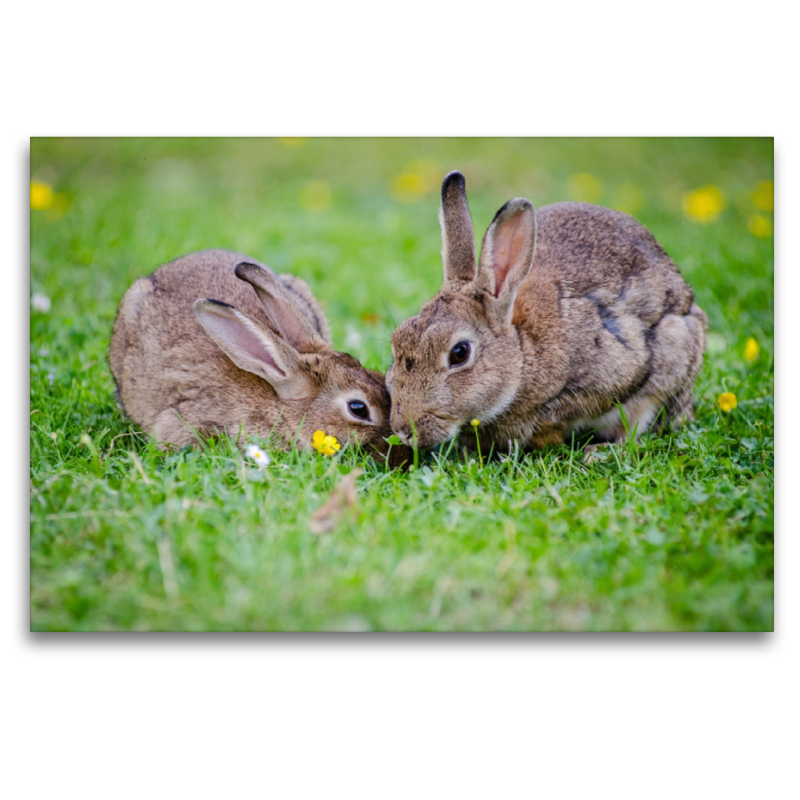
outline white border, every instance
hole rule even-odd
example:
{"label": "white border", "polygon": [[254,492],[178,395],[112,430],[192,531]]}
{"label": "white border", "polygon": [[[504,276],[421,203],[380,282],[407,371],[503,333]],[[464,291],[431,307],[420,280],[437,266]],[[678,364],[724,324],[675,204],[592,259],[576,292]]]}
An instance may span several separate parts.
{"label": "white border", "polygon": [[[786,489],[794,484],[795,428],[778,423],[777,634],[732,636],[310,637],[75,637],[30,635],[27,629],[27,435],[15,431],[26,410],[21,391],[6,400],[15,448],[3,464],[4,507],[13,509],[3,540],[4,777],[13,797],[248,796],[252,793],[286,796],[510,796],[519,790],[542,797],[787,797],[795,777],[798,690],[797,544]],[[11,222],[4,263],[14,310],[3,318],[7,370],[27,386],[27,160],[30,135],[377,135],[776,135],[777,358],[797,350],[787,343],[789,308],[798,294],[797,245],[785,232],[797,215],[798,156],[795,27],[776,2],[744,7],[697,2],[650,6],[630,2],[511,6],[420,3],[259,5],[192,6],[147,2],[117,8],[98,3],[58,4],[43,2],[15,9],[1,57],[5,79],[2,218]],[[781,370],[779,412],[797,395],[788,361]]]}

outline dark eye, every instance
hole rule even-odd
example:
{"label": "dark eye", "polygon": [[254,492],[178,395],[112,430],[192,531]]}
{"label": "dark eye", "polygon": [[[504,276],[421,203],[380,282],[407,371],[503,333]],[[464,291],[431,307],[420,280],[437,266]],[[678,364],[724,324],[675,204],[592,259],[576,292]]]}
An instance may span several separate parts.
{"label": "dark eye", "polygon": [[466,362],[470,356],[471,350],[470,343],[463,341],[456,344],[451,350],[449,356],[449,362],[450,366],[455,366],[460,365]]}
{"label": "dark eye", "polygon": [[348,401],[348,408],[351,414],[357,418],[365,420],[369,420],[369,410],[367,406],[364,402],[358,400]]}

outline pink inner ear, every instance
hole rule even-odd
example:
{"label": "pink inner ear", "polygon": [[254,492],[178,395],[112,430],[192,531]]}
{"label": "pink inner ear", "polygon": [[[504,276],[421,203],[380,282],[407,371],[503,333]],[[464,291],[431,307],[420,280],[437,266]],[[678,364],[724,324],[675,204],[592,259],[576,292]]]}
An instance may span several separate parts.
{"label": "pink inner ear", "polygon": [[307,347],[308,335],[301,322],[294,318],[291,313],[282,313],[279,319],[278,325],[286,340],[296,348],[302,350]]}
{"label": "pink inner ear", "polygon": [[495,232],[492,254],[492,265],[495,275],[495,288],[494,293],[495,299],[499,296],[511,267],[518,261],[526,240],[526,233],[522,215],[517,215],[507,222]]}
{"label": "pink inner ear", "polygon": [[261,288],[255,287],[265,311],[272,324],[277,328],[283,338],[293,347],[303,352],[307,352],[310,348],[309,333],[303,322],[298,316],[304,314],[296,299],[289,297],[284,298]]}
{"label": "pink inner ear", "polygon": [[226,317],[216,316],[213,323],[218,335],[233,349],[243,353],[253,359],[264,363],[281,376],[285,377],[285,372],[280,369],[272,355],[254,333],[238,319],[231,319]]}

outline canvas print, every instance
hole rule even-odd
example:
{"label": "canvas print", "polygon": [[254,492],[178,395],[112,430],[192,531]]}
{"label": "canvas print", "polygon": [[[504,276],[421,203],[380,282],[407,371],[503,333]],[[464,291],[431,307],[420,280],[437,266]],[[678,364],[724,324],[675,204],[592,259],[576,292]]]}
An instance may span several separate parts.
{"label": "canvas print", "polygon": [[117,139],[31,139],[30,359],[30,612],[33,631],[508,631],[771,631],[773,627],[774,477],[773,140],[768,138],[561,138],[415,139],[379,138]]}

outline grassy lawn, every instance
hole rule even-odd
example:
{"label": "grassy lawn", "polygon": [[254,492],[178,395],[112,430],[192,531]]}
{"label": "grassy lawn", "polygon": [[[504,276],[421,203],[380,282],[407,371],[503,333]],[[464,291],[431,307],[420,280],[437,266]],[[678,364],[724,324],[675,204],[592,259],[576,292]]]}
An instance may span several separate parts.
{"label": "grassy lawn", "polygon": [[[773,253],[771,195],[772,139],[296,140],[33,140],[31,149],[31,180],[45,184],[31,212],[31,291],[50,299],[35,298],[30,321],[31,628],[37,630],[773,630],[774,445],[773,440]],[[313,453],[273,454],[272,466],[259,472],[227,440],[169,455],[157,450],[117,408],[106,353],[116,306],[130,282],[183,253],[213,247],[236,249],[307,280],[329,316],[335,345],[376,370],[388,368],[393,325],[416,312],[441,284],[438,190],[442,175],[456,167],[464,172],[476,231],[481,236],[496,210],[510,197],[527,195],[537,206],[574,197],[629,211],[647,225],[681,268],[711,322],[706,360],[696,388],[696,422],[670,435],[602,452],[588,465],[579,451],[563,447],[481,464],[455,453],[430,455],[409,473],[388,473],[350,450],[332,459]],[[357,466],[365,471],[358,481],[359,503],[330,535],[310,533],[310,519],[341,477]],[[733,392],[739,404],[727,414],[717,404],[721,392]],[[751,361],[743,356],[750,337],[760,350]]]}

